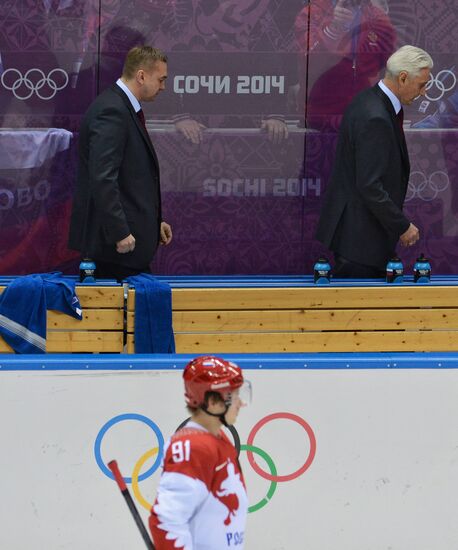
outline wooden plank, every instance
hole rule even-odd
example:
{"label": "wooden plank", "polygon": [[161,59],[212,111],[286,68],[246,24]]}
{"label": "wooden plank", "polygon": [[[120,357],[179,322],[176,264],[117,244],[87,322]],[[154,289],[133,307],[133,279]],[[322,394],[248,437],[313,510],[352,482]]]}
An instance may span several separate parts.
{"label": "wooden plank", "polygon": [[127,336],[126,349],[127,353],[132,354],[136,353],[135,352],[135,347],[134,336],[130,334],[128,335]]}
{"label": "wooden plank", "polygon": [[47,322],[47,327],[48,331],[55,329],[71,329],[79,331],[90,330],[122,330],[124,313],[122,309],[83,309],[83,319],[80,321],[68,315],[55,311],[48,311]]}
{"label": "wooden plank", "polygon": [[81,306],[83,308],[124,308],[124,290],[122,286],[109,286],[105,287],[101,286],[76,286],[76,292],[79,298]]}
{"label": "wooden plank", "polygon": [[355,352],[436,351],[458,351],[458,331],[397,331],[379,332],[372,332],[272,333],[237,333],[203,334],[175,334],[177,353],[189,353],[193,354],[212,353],[271,353],[294,352]]}
{"label": "wooden plank", "polygon": [[0,337],[0,353],[14,353],[14,350],[4,341],[2,337]]}
{"label": "wooden plank", "polygon": [[[300,332],[322,330],[391,330],[410,329],[414,330],[425,329],[458,329],[458,309],[383,309],[379,310],[369,309],[367,310],[277,310],[203,311],[182,311],[173,313],[173,327],[176,332],[240,332],[244,331],[269,332],[277,331]],[[134,332],[134,313],[128,313],[128,332]]]}
{"label": "wooden plank", "polygon": [[135,289],[130,289],[128,290],[127,299],[127,311],[135,311]]}
{"label": "wooden plank", "polygon": [[123,334],[121,331],[117,332],[94,331],[90,332],[52,332],[47,335],[47,352],[59,352],[63,353],[68,352],[109,352],[118,353],[123,351]]}
{"label": "wooden plank", "polygon": [[458,292],[455,286],[433,286],[419,285],[415,287],[390,286],[384,287],[345,287],[271,288],[234,288],[172,289],[172,302],[174,311],[191,310],[233,310],[276,309],[335,309],[343,308],[358,309],[438,307],[458,307]]}
{"label": "wooden plank", "polygon": [[128,333],[133,333],[135,329],[135,313],[132,311],[127,311],[126,320],[126,329]]}
{"label": "wooden plank", "polygon": [[[458,328],[458,309],[438,309],[422,308],[424,309],[336,310],[258,310],[202,311],[181,311],[173,313],[173,327],[176,332],[229,332],[254,331],[258,332],[281,331],[300,332],[322,330],[380,330],[451,329]],[[134,332],[135,322],[133,311],[127,313],[127,329],[129,333]]]}
{"label": "wooden plank", "polygon": [[[47,353],[65,353],[78,352],[82,353],[105,352],[119,353],[123,351],[123,334],[121,331],[117,332],[106,332],[102,331],[86,332],[60,332],[52,332],[47,335]],[[0,337],[0,352],[5,353],[11,353],[13,349]]]}

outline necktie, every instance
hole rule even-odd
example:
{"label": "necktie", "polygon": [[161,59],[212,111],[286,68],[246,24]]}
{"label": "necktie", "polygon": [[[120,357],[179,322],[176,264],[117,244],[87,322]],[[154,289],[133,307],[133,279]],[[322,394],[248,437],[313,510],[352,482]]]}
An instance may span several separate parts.
{"label": "necktie", "polygon": [[149,137],[148,131],[146,125],[145,117],[144,113],[141,108],[137,113],[137,115],[145,131],[147,139],[151,145],[150,135]]}
{"label": "necktie", "polygon": [[404,128],[403,130],[404,112],[402,106],[401,108],[397,115],[397,118],[399,125],[401,133],[403,139],[405,139]]}
{"label": "necktie", "polygon": [[137,113],[137,115],[141,123],[145,129],[146,131],[146,124],[144,112],[143,112],[141,108]]}

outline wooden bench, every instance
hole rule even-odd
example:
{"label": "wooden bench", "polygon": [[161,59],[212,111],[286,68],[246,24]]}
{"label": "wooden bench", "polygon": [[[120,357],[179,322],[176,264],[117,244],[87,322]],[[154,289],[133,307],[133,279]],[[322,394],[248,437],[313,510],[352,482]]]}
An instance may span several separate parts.
{"label": "wooden bench", "polygon": [[[312,285],[306,287],[264,288],[172,288],[173,318],[177,353],[245,353],[312,352],[384,352],[407,351],[458,351],[458,287],[429,285],[403,286],[334,286],[316,287]],[[129,290],[127,306],[127,352],[134,353],[134,330],[135,290]]]}
{"label": "wooden bench", "polygon": [[[122,286],[97,286],[77,285],[76,290],[83,312],[83,320],[80,321],[72,317],[56,311],[48,311],[47,318],[47,352],[69,353],[74,352],[88,353],[101,352],[119,353],[123,351],[124,341],[124,290]],[[0,352],[9,353],[13,351],[7,343],[0,336]],[[4,290],[5,286],[0,286],[0,293]]]}
{"label": "wooden bench", "polygon": [[[194,354],[211,353],[344,352],[458,351],[458,287],[453,285],[355,286],[230,287],[219,288],[205,287],[194,288],[172,288],[173,318],[177,352]],[[126,330],[124,326],[124,289],[120,286],[80,285],[77,289],[84,315],[83,322],[55,311],[48,312],[47,352],[72,353],[123,352],[126,335],[128,353],[134,353],[135,305],[135,289],[128,291]],[[11,348],[0,337],[0,352],[12,352]]]}

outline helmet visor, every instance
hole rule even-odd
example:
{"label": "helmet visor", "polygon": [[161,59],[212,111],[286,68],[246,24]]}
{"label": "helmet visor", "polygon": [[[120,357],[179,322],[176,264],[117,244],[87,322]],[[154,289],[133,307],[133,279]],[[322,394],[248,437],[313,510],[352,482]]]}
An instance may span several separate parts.
{"label": "helmet visor", "polygon": [[246,406],[251,404],[252,400],[252,386],[250,381],[246,380],[245,380],[242,385],[238,390],[238,396],[241,402],[242,406]]}

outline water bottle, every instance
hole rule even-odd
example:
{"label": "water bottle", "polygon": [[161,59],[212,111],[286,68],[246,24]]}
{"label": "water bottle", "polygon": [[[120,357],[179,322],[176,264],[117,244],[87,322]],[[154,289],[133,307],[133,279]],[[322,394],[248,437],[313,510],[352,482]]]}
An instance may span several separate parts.
{"label": "water bottle", "polygon": [[319,285],[326,284],[330,284],[331,272],[331,267],[328,260],[324,257],[320,257],[317,261],[314,266],[314,283]]}
{"label": "water bottle", "polygon": [[390,259],[386,267],[386,283],[403,283],[403,265],[401,261],[398,257],[393,257],[395,258]]}
{"label": "water bottle", "polygon": [[431,266],[429,260],[425,258],[423,252],[417,259],[414,268],[414,282],[422,284],[430,282],[431,276]]}
{"label": "water bottle", "polygon": [[80,282],[85,283],[95,283],[95,276],[96,264],[92,259],[88,258],[83,258],[79,266],[79,272]]}

